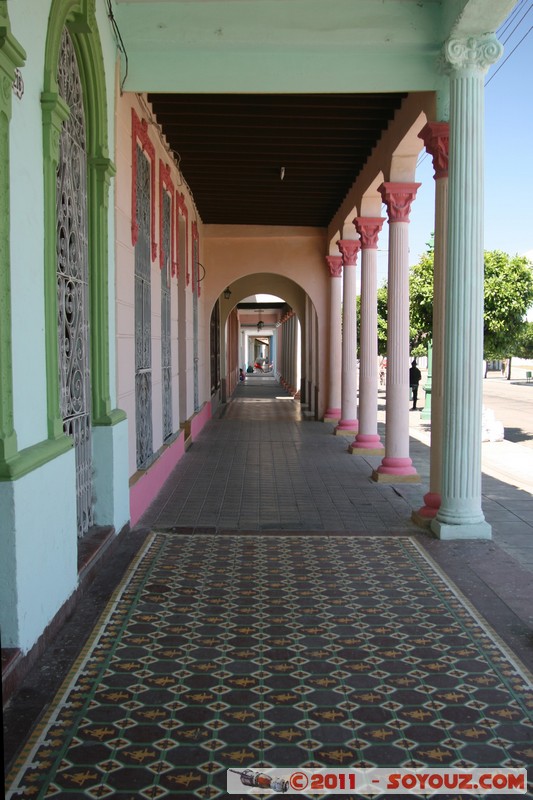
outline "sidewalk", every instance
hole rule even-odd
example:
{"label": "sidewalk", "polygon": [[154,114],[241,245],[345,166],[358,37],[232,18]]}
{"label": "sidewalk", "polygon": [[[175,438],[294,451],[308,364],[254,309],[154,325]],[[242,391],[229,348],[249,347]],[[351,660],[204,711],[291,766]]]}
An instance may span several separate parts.
{"label": "sidewalk", "polygon": [[[482,443],[482,506],[487,520],[492,526],[493,541],[509,553],[523,566],[533,571],[533,448],[521,444],[503,440],[504,441]],[[429,486],[429,467],[431,434],[428,425],[420,422],[420,412],[410,414],[410,429],[412,457],[425,486]]]}

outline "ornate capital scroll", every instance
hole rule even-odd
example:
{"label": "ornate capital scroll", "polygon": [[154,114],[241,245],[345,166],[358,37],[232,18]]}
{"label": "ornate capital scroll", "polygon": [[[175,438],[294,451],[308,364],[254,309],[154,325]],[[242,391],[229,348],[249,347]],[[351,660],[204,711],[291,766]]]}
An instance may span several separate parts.
{"label": "ornate capital scroll", "polygon": [[448,74],[453,73],[477,72],[483,73],[500,58],[503,52],[503,47],[494,34],[490,33],[476,37],[452,38],[445,42],[442,53],[440,65],[442,71]]}
{"label": "ornate capital scroll", "polygon": [[398,222],[409,222],[409,217],[411,205],[416,196],[417,191],[421,184],[409,182],[386,182],[377,187],[380,193],[383,201],[387,207],[389,218],[389,223]]}
{"label": "ornate capital scroll", "polygon": [[344,267],[349,266],[355,266],[357,262],[357,258],[361,245],[360,240],[338,240],[337,245],[341,253]]}
{"label": "ornate capital scroll", "polygon": [[361,238],[361,249],[378,249],[378,237],[383,225],[384,219],[380,217],[356,217],[353,221],[355,227]]}
{"label": "ornate capital scroll", "polygon": [[436,180],[447,177],[448,173],[449,130],[449,123],[445,122],[428,122],[422,129],[417,136],[423,140],[426,150],[433,157],[434,175]]}
{"label": "ornate capital scroll", "polygon": [[330,273],[330,277],[334,278],[338,278],[342,277],[342,262],[343,264],[342,256],[330,255],[326,256],[326,260]]}

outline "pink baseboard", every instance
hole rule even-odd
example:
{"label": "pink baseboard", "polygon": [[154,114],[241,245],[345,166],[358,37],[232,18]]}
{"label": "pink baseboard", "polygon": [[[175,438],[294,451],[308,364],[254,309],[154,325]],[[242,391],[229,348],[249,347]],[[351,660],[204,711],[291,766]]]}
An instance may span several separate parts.
{"label": "pink baseboard", "polygon": [[130,489],[130,525],[133,526],[147,509],[158,493],[169,476],[172,470],[181,459],[185,451],[185,441],[183,432],[181,432],[177,439],[166,449],[152,466],[135,483]]}
{"label": "pink baseboard", "polygon": [[[135,483],[130,489],[130,525],[134,526],[153,501],[177,464],[185,454],[185,436],[183,430],[174,442],[168,446],[150,468]],[[198,413],[191,420],[190,432],[193,440],[197,437],[211,416],[211,403],[206,403]]]}
{"label": "pink baseboard", "polygon": [[193,440],[197,437],[205,425],[211,417],[211,404],[206,402],[202,408],[191,420],[191,435]]}

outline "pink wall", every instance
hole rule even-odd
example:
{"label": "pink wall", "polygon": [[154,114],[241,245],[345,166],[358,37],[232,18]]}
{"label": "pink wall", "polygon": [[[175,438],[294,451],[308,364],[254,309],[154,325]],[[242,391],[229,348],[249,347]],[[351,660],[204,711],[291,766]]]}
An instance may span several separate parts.
{"label": "pink wall", "polygon": [[[165,450],[154,463],[130,488],[130,522],[131,526],[135,525],[154,500],[173,470],[185,453],[185,440],[183,431],[181,431],[177,439],[169,446]],[[193,440],[197,438],[211,417],[211,403],[205,403],[201,410],[191,419],[191,436]]]}

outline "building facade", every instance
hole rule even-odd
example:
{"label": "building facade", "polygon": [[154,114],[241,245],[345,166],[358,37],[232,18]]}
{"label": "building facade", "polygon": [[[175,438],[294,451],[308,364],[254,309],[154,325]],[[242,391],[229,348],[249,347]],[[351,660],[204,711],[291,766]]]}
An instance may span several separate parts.
{"label": "building facade", "polygon": [[[416,161],[425,146],[434,158],[436,185],[436,281],[440,281],[433,366],[434,474],[426,517],[439,537],[490,536],[480,505],[482,234],[481,223],[483,76],[502,51],[493,33],[515,3],[469,0],[448,4],[429,2],[347,4],[341,0],[326,4],[301,0],[306,26],[294,9],[282,20],[270,0],[192,4],[179,1],[157,4],[105,0],[0,0],[0,72],[2,79],[0,118],[0,329],[0,588],[2,647],[28,653],[73,597],[79,582],[78,544],[96,528],[118,533],[136,524],[184,453],[217,408],[232,395],[242,363],[242,333],[247,323],[237,305],[260,292],[278,296],[286,304],[268,323],[276,374],[316,418],[346,416],[354,455],[382,447],[375,429],[377,376],[371,332],[362,335],[361,386],[357,385],[355,350],[345,331],[340,354],[340,281],[344,282],[344,304],[355,307],[356,283],[347,276],[363,268],[366,319],[374,319],[373,256],[384,218],[389,226],[389,333],[386,443],[375,480],[400,481],[417,479],[410,462],[405,397],[408,369],[408,212],[416,197]],[[158,119],[151,93],[396,93],[398,105],[325,225],[305,225],[294,208],[294,224],[243,224],[204,220],[161,115]],[[335,120],[324,119],[335,139]],[[222,192],[236,193],[229,178]],[[330,33],[321,37],[326,14]],[[359,388],[360,411],[352,409]]]}

